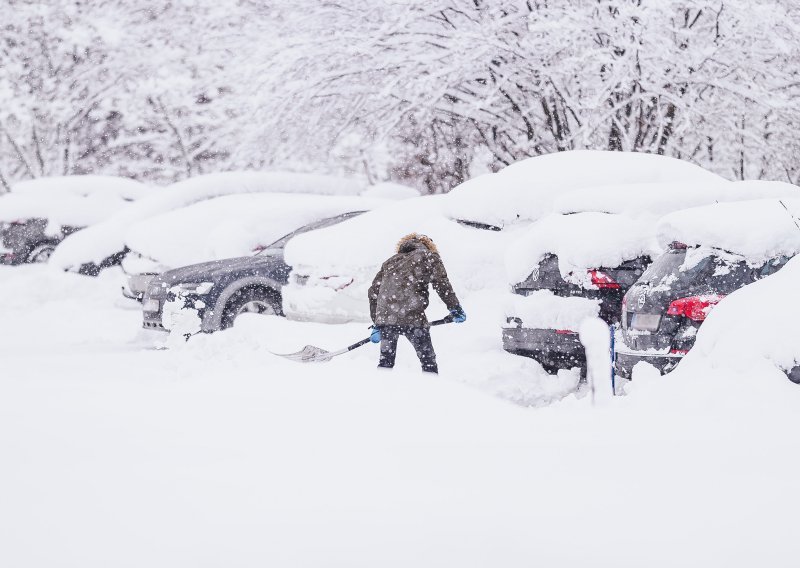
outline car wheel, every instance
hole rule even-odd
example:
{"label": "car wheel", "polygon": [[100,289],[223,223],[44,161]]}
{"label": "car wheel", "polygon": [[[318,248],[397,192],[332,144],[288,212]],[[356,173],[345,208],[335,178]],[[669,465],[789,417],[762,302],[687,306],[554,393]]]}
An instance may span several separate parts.
{"label": "car wheel", "polygon": [[26,263],[46,263],[49,259],[56,247],[56,243],[48,242],[43,242],[34,246],[28,254],[26,258]]}
{"label": "car wheel", "polygon": [[227,303],[222,317],[221,328],[226,329],[232,327],[236,318],[240,315],[246,313],[252,313],[264,315],[283,315],[280,294],[271,289],[261,288],[245,288],[234,293]]}
{"label": "car wheel", "polygon": [[800,384],[800,365],[799,364],[786,372],[788,379],[796,384]]}

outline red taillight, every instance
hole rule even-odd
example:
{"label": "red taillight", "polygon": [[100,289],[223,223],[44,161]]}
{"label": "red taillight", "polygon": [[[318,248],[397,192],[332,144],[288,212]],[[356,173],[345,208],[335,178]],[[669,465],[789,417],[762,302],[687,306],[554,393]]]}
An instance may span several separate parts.
{"label": "red taillight", "polygon": [[565,329],[559,329],[554,331],[556,334],[569,335],[576,335],[577,333],[576,331]]}
{"label": "red taillight", "polygon": [[591,283],[599,289],[619,289],[620,285],[608,275],[601,271],[597,270],[590,270],[589,274],[591,278]]}
{"label": "red taillight", "polygon": [[718,304],[724,297],[724,295],[703,295],[701,296],[693,296],[674,300],[670,305],[667,311],[667,315],[686,317],[694,321],[703,321],[714,306]]}
{"label": "red taillight", "polygon": [[671,349],[669,354],[680,355],[687,355],[689,351],[690,350],[680,349]]}

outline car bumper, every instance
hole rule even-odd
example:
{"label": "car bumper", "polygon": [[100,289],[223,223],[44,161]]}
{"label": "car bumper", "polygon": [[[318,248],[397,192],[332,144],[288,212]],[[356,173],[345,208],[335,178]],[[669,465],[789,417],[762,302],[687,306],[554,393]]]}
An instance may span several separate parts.
{"label": "car bumper", "polygon": [[668,373],[674,369],[683,358],[685,354],[661,353],[640,352],[625,350],[617,350],[616,355],[615,371],[617,375],[627,379],[631,379],[633,369],[636,364],[640,362],[644,362],[653,365],[662,375]]}
{"label": "car bumper", "polygon": [[502,333],[504,350],[514,354],[529,357],[538,361],[547,369],[569,369],[575,367],[584,367],[586,363],[585,349],[580,341],[577,333],[550,329],[540,329],[520,327],[503,328]]}

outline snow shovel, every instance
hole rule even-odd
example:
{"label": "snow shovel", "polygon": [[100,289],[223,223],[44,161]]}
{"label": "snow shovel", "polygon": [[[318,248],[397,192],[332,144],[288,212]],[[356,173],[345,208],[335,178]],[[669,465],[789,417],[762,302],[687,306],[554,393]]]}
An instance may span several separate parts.
{"label": "snow shovel", "polygon": [[[331,352],[325,350],[316,346],[308,345],[298,352],[289,354],[274,354],[293,361],[302,362],[326,362],[337,356],[348,352],[358,348],[371,342],[371,339],[368,337],[344,348]],[[453,315],[448,315],[447,317],[431,322],[429,326],[437,326],[453,322]]]}

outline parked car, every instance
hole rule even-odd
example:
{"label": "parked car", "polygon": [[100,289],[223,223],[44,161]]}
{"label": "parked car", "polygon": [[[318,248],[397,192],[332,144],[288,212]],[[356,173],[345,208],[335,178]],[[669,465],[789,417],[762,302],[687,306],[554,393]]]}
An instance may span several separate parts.
{"label": "parked car", "polygon": [[[452,283],[461,300],[464,294],[499,287],[503,279],[503,252],[509,237],[508,229],[501,231],[499,227],[473,219],[469,221],[449,218],[443,211],[448,195],[418,197],[380,208],[335,226],[299,236],[288,244],[286,251],[287,262],[293,266],[292,274],[283,294],[283,310],[289,319],[330,323],[342,323],[352,321],[370,321],[367,291],[382,262],[394,253],[397,241],[405,235],[414,232],[423,233],[431,237],[438,247]],[[446,309],[434,295],[429,310],[437,313]]]}
{"label": "parked car", "polygon": [[[255,255],[211,261],[182,267],[156,275],[150,280],[142,298],[143,312],[143,327],[148,329],[171,330],[182,320],[190,319],[189,325],[194,324],[197,329],[192,331],[212,332],[231,327],[238,316],[243,313],[255,313],[269,315],[283,315],[281,304],[281,289],[286,283],[291,269],[284,260],[283,254],[286,243],[297,235],[337,224],[362,214],[364,211],[353,211],[316,221],[301,227],[260,249]],[[191,331],[185,326],[181,326],[182,331]]]}
{"label": "parked car", "polygon": [[122,290],[126,296],[141,299],[150,281],[157,275],[172,269],[205,262],[240,257],[259,250],[279,237],[307,224],[353,211],[364,211],[388,202],[382,199],[369,199],[356,196],[341,196],[273,193],[228,195],[205,200],[149,218],[130,226],[125,237],[125,246],[129,251],[121,263],[127,278],[127,287]]}
{"label": "parked car", "polygon": [[274,171],[263,172],[241,171],[206,174],[193,177],[160,189],[152,195],[96,225],[66,238],[50,259],[51,264],[62,270],[95,274],[105,259],[113,258],[119,262],[127,255],[126,237],[133,226],[155,216],[177,210],[213,198],[230,195],[277,193],[310,194],[332,196],[358,196],[365,188],[365,184],[355,180],[333,176]]}
{"label": "parked car", "polygon": [[695,208],[668,215],[661,223],[662,239],[675,238],[665,253],[656,259],[624,297],[621,314],[621,340],[618,344],[616,370],[621,377],[630,378],[634,366],[639,362],[651,363],[663,373],[671,371],[692,348],[699,330],[708,315],[726,296],[743,287],[777,272],[800,250],[800,228],[795,224],[800,212],[800,200],[758,200]]}
{"label": "parked car", "polygon": [[651,261],[650,255],[656,247],[652,226],[626,216],[592,212],[569,215],[552,215],[535,224],[511,246],[507,256],[507,269],[514,282],[525,271],[531,271],[525,278],[510,286],[514,297],[510,298],[502,331],[503,348],[511,353],[536,359],[548,372],[585,366],[585,352],[577,334],[582,318],[598,316],[610,325],[618,322],[623,293],[639,278]]}
{"label": "parked car", "polygon": [[132,202],[149,194],[150,187],[133,180],[109,176],[82,175],[78,176],[48,177],[25,181],[13,185],[11,192],[0,197],[0,264],[11,265],[46,262],[60,242],[69,235],[86,227],[96,224],[131,205]]}

